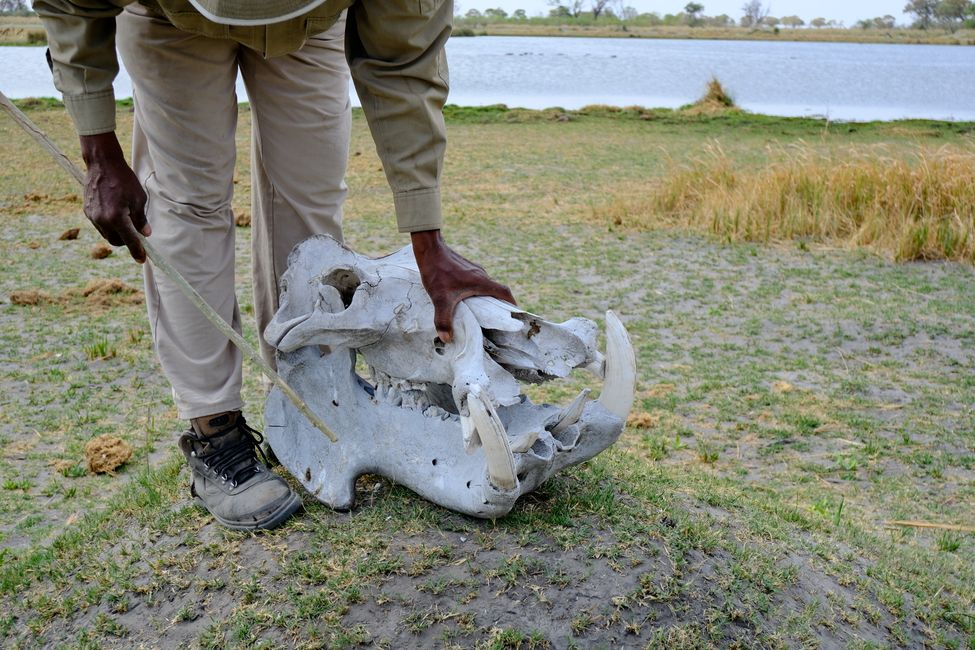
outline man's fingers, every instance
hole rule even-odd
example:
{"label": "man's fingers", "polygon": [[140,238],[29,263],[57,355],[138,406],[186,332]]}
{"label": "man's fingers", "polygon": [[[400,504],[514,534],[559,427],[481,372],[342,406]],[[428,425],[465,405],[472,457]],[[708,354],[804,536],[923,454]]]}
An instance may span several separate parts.
{"label": "man's fingers", "polygon": [[439,338],[445,343],[449,343],[452,339],[452,326],[453,316],[456,306],[459,301],[454,301],[452,304],[447,302],[435,305],[434,322]]}
{"label": "man's fingers", "polygon": [[133,200],[130,209],[130,217],[134,228],[145,236],[151,235],[151,227],[149,226],[145,212],[146,200],[144,195]]}
{"label": "man's fingers", "polygon": [[127,219],[123,221],[120,234],[122,239],[127,247],[134,260],[141,264],[145,262],[146,254],[136,231],[131,221]]}

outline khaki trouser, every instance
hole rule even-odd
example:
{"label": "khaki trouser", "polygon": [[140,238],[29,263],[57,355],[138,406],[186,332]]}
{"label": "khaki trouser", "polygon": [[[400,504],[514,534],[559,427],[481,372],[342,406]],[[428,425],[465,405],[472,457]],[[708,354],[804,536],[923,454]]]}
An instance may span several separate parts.
{"label": "khaki trouser", "polygon": [[[234,217],[231,208],[236,152],[237,100],[234,83],[239,69],[248,91],[253,123],[251,158],[254,307],[261,334],[277,308],[278,281],[293,246],[312,234],[325,233],[340,238],[351,119],[348,88],[349,74],[344,53],[344,19],[293,54],[267,59],[233,41],[190,35],[132,5],[118,18],[118,48],[133,81],[135,104],[133,167],[149,196],[147,215],[153,231],[151,241],[228,323],[240,330],[240,314],[235,293]],[[241,408],[241,353],[181,294],[175,285],[148,262],[145,266],[146,301],[157,355],[172,386],[180,418],[188,419]],[[273,363],[273,351],[262,340],[262,354]]]}

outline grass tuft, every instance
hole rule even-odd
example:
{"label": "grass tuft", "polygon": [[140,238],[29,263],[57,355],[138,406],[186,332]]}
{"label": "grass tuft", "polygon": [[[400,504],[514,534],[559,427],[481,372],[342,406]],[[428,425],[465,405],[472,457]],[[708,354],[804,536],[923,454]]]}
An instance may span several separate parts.
{"label": "grass tuft", "polygon": [[683,108],[682,112],[694,115],[710,115],[741,112],[728,92],[717,78],[712,77],[708,83],[705,93],[700,99],[691,105]]}
{"label": "grass tuft", "polygon": [[647,228],[663,225],[708,231],[728,240],[768,242],[798,240],[838,246],[870,248],[900,261],[941,260],[975,262],[975,157],[968,151],[946,149],[930,152],[919,148],[904,156],[861,155],[855,151],[837,154],[822,154],[809,145],[800,144],[758,170],[743,168],[716,146],[711,146],[705,156],[673,170],[640,203],[618,201],[610,205],[607,216],[616,224]]}

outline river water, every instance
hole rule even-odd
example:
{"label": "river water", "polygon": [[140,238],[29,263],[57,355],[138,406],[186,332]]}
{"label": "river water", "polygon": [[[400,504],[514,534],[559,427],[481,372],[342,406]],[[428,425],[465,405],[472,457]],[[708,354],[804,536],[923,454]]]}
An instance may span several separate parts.
{"label": "river water", "polygon": [[[696,100],[712,76],[719,78],[741,107],[753,112],[789,116],[825,116],[837,120],[882,120],[916,118],[975,121],[975,48],[946,46],[736,41],[612,39],[544,37],[477,37],[450,39],[447,46],[451,83],[450,103],[462,105],[506,104],[511,107],[542,108],[556,106],[571,109],[593,104],[676,107]],[[0,47],[0,90],[12,97],[57,96],[44,59],[44,47]],[[123,70],[116,82],[117,97],[131,96],[131,82]],[[246,97],[239,84],[239,97]]]}

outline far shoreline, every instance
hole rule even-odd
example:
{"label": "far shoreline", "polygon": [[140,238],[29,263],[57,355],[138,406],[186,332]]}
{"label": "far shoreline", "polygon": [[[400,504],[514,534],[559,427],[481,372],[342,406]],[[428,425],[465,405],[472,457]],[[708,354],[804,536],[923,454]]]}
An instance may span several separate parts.
{"label": "far shoreline", "polygon": [[[489,122],[500,121],[514,123],[595,119],[708,123],[733,122],[759,127],[774,127],[779,124],[804,125],[827,129],[832,126],[855,128],[883,128],[901,126],[923,127],[975,135],[975,120],[958,120],[908,117],[892,119],[843,120],[820,115],[802,116],[790,116],[753,112],[736,108],[724,111],[693,111],[694,103],[676,108],[593,104],[570,110],[559,106],[540,108],[510,107],[504,104],[476,105],[461,105],[448,103],[443,111],[446,120],[460,122]],[[65,108],[62,100],[56,97],[9,98],[19,108],[24,111]],[[118,109],[131,109],[133,105],[132,97],[115,99]],[[250,102],[242,101],[237,104],[241,110],[250,110]],[[353,114],[362,114],[362,108],[353,106]]]}
{"label": "far shoreline", "polygon": [[[457,16],[454,22],[452,38],[492,36],[595,38],[673,40],[803,42],[921,45],[944,45],[967,46],[975,45],[975,29],[960,29],[954,32],[940,29],[923,30],[904,27],[889,29],[827,28],[771,28],[663,26],[632,25],[618,21],[595,24],[561,23],[546,19],[488,21]],[[0,18],[0,47],[47,46],[46,37],[40,21],[33,17],[11,18]]]}

